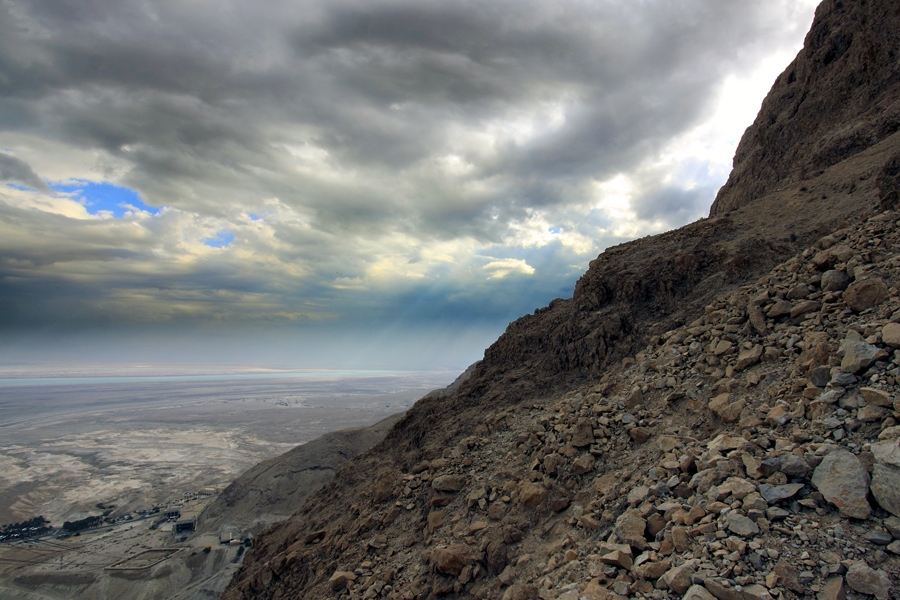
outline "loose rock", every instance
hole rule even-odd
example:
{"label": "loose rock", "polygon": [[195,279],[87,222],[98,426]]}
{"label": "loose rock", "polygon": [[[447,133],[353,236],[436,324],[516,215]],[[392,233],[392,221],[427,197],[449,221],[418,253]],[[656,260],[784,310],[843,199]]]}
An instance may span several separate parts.
{"label": "loose rock", "polygon": [[837,506],[841,514],[858,519],[867,519],[870,515],[871,509],[866,499],[869,489],[869,475],[856,456],[845,450],[836,450],[827,455],[813,473],[812,484],[822,493],[826,500]]}

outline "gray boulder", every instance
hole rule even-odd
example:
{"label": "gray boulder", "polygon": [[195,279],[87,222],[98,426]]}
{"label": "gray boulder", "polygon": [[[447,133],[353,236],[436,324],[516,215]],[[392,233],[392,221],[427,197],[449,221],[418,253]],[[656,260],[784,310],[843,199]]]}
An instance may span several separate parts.
{"label": "gray boulder", "polygon": [[871,487],[872,494],[881,507],[896,516],[900,516],[900,440],[892,439],[873,444],[871,450],[875,458]]}
{"label": "gray boulder", "polygon": [[812,477],[812,483],[823,495],[826,500],[835,505],[844,516],[860,519],[867,519],[871,513],[871,508],[866,498],[869,490],[870,481],[869,474],[855,455],[845,450],[837,450],[826,455],[820,464],[815,470]]}

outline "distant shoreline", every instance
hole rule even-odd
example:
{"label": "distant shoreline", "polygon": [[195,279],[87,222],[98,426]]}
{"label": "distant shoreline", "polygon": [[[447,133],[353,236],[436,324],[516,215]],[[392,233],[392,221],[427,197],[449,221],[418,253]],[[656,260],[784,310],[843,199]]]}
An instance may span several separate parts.
{"label": "distant shoreline", "polygon": [[181,382],[192,382],[267,379],[322,379],[320,380],[416,375],[431,372],[421,371],[377,370],[312,370],[306,371],[227,373],[211,374],[177,375],[148,375],[82,376],[14,377],[0,377],[0,387],[24,387],[48,385],[62,385],[124,383]]}

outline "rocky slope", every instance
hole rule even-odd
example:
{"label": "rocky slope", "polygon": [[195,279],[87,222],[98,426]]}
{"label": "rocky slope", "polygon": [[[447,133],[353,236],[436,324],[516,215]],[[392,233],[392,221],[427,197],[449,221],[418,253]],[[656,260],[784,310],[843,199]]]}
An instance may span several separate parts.
{"label": "rocky slope", "polygon": [[250,469],[235,480],[202,514],[200,520],[202,531],[217,533],[230,526],[239,531],[249,531],[255,534],[273,523],[288,517],[301,505],[307,496],[327,483],[343,463],[367,450],[383,439],[388,431],[403,415],[399,414],[384,419],[371,426],[343,430],[326,434],[279,456],[263,462]]}
{"label": "rocky slope", "polygon": [[[898,356],[890,342],[899,320],[897,214],[883,211],[896,194],[900,136],[878,125],[896,118],[898,107],[877,92],[894,84],[900,24],[892,1],[826,2],[821,6],[803,52],[778,81],[791,79],[790,70],[805,64],[799,93],[818,110],[819,123],[802,124],[790,135],[791,119],[760,118],[742,140],[730,194],[708,218],[673,232],[625,244],[602,253],[578,283],[574,295],[513,323],[453,395],[420,400],[375,448],[348,463],[292,517],[261,536],[223,598],[426,598],[430,597],[537,598],[771,598],[817,593],[824,600],[868,592],[884,598],[898,575],[896,532],[885,477],[894,477]],[[824,139],[841,135],[851,120],[860,130],[885,132],[811,173],[803,169]],[[775,147],[786,174],[766,175],[767,152],[747,153],[746,148],[791,138],[795,154]],[[831,101],[834,90],[854,89],[863,83],[873,104]],[[849,50],[818,62],[838,31],[851,32]],[[854,49],[876,47],[860,80]],[[781,111],[777,83],[762,110]],[[871,352],[871,364],[842,364],[858,352]]]}
{"label": "rocky slope", "polygon": [[[900,214],[889,212],[826,237],[755,282],[712,301],[695,321],[667,332],[593,384],[500,409],[489,409],[470,434],[432,458],[403,471],[383,462],[372,478],[351,468],[323,492],[330,505],[310,505],[264,539],[265,563],[256,557],[225,597],[394,598],[447,597],[601,599],[631,597],[753,600],[814,594],[823,600],[870,595],[888,599],[900,577],[900,317]],[[348,498],[342,480],[357,479],[357,494]]]}

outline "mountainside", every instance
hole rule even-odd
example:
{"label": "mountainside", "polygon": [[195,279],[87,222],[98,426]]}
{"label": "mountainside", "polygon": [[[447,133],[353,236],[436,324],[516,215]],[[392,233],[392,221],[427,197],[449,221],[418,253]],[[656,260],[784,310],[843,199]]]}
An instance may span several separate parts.
{"label": "mountainside", "polygon": [[779,79],[738,147],[734,171],[707,218],[672,232],[620,245],[601,254],[577,284],[572,299],[561,299],[511,324],[453,394],[418,401],[375,448],[350,461],[293,516],[259,537],[223,598],[238,598],[600,598],[638,597],[749,600],[817,593],[822,600],[868,592],[885,599],[900,573],[900,503],[891,490],[900,489],[898,373],[900,245],[895,212],[900,167],[900,104],[896,103],[900,13],[892,0],[824,1],[802,51]]}
{"label": "mountainside", "polygon": [[[756,198],[816,177],[826,169],[869,148],[900,130],[900,49],[897,44],[897,27],[900,22],[900,3],[871,0],[838,1],[827,0],[818,7],[816,19],[805,41],[805,47],[776,81],[764,102],[756,121],[745,133],[738,147],[729,180],[719,192],[711,211],[713,216],[753,203]],[[887,166],[895,178],[900,168],[897,160]]]}
{"label": "mountainside", "polygon": [[255,533],[275,522],[289,517],[308,495],[328,482],[343,463],[375,445],[403,415],[399,414],[385,418],[374,425],[331,432],[257,465],[241,475],[202,513],[200,521],[203,531],[218,533],[226,527],[232,527],[239,531],[249,530]]}

